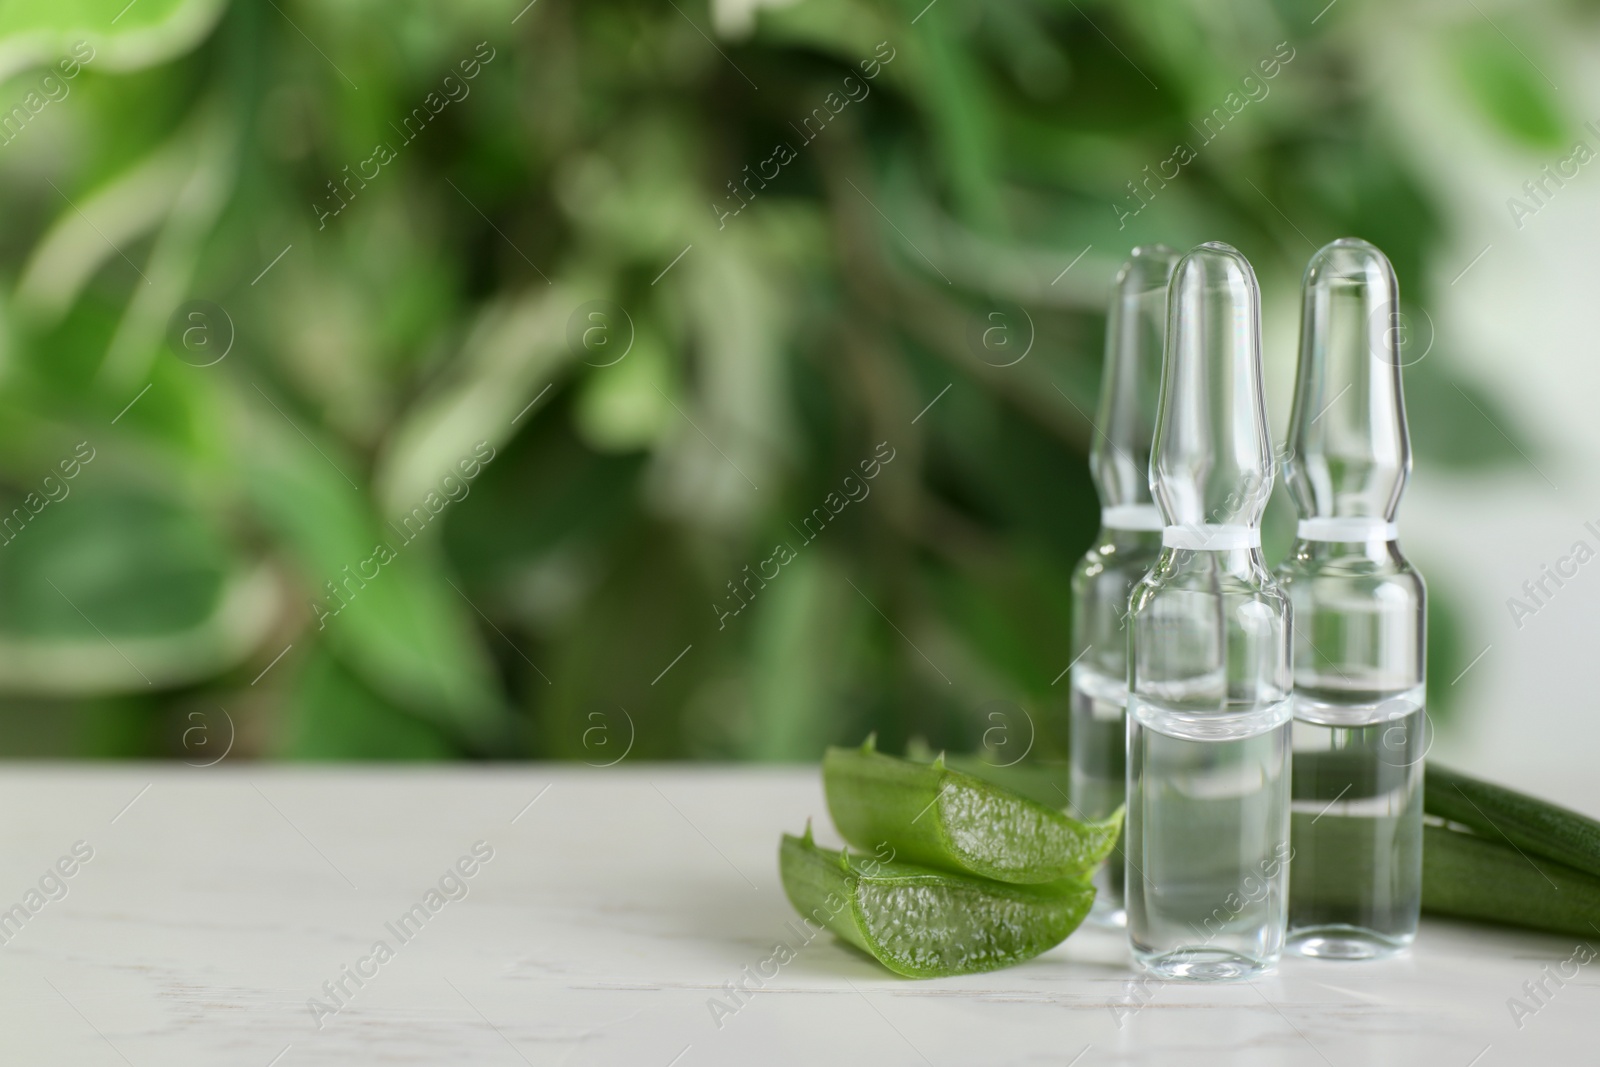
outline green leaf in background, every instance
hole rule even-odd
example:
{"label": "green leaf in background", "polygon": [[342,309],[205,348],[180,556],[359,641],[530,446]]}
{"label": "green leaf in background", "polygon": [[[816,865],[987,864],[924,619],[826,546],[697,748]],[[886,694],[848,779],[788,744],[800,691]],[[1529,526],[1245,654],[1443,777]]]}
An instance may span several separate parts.
{"label": "green leaf in background", "polygon": [[[595,760],[584,741],[596,711],[612,719],[625,712],[634,736],[632,758],[659,759],[684,750],[688,737],[688,715],[708,686],[725,680],[734,647],[720,639],[712,606],[718,596],[710,580],[701,577],[667,528],[644,523],[611,547],[607,569],[596,576],[552,643],[543,668],[551,682],[534,675],[525,692],[539,723],[539,750],[545,756]],[[735,748],[747,731],[748,707],[741,701],[723,744]]]}
{"label": "green leaf in background", "polygon": [[[1060,707],[1071,626],[1063,577],[1094,533],[1099,509],[1086,471],[1108,275],[1134,242],[1230,239],[1252,256],[1265,286],[1301,275],[1308,241],[1356,233],[1384,247],[1418,309],[1454,249],[1454,193],[1414,157],[1390,103],[1413,88],[1477,115],[1515,152],[1565,150],[1554,33],[1571,13],[1414,11],[1422,55],[1399,74],[1369,60],[1390,12],[1340,4],[1326,16],[1267,4],[1246,20],[1201,6],[832,0],[647,6],[508,0],[385,8],[294,0],[24,0],[0,12],[0,499],[21,500],[78,440],[101,450],[95,466],[0,556],[0,754],[177,754],[188,708],[238,710],[240,756],[519,756],[814,759],[825,745],[878,730],[887,747],[979,748],[1000,700],[1036,721],[1031,760],[1061,756]],[[1442,467],[1469,477],[1545,460],[1499,398],[1438,351],[1407,370],[1419,476]],[[715,605],[883,443],[899,457],[725,627]],[[1149,177],[1282,41],[1296,56],[1177,177]],[[494,461],[370,579],[374,549],[483,441]],[[234,344],[213,364],[173,344],[170,324],[200,300]],[[1438,710],[1463,662],[1454,612],[1437,611],[1429,653]],[[1001,309],[1033,342],[1014,365],[972,342],[971,324]],[[591,353],[571,339],[596,304],[621,310],[631,347]],[[334,616],[328,581],[354,595]]]}
{"label": "green leaf in background", "polygon": [[0,545],[0,683],[15,691],[53,694],[147,692],[194,681],[236,666],[257,647],[280,604],[270,576],[238,560],[219,529],[204,516],[161,498],[94,484],[101,473],[91,463],[106,458],[91,447],[81,454],[92,458],[72,480],[53,475],[28,497],[7,500],[5,544]]}
{"label": "green leaf in background", "polygon": [[1453,685],[1475,651],[1465,648],[1466,636],[1462,619],[1465,613],[1453,600],[1452,590],[1459,587],[1449,584],[1447,575],[1435,574],[1428,584],[1427,644],[1426,655],[1427,695],[1426,715],[1434,726],[1450,724],[1462,700],[1461,688]]}
{"label": "green leaf in background", "polygon": [[1480,469],[1489,466],[1519,468],[1535,479],[1541,477],[1531,464],[1539,452],[1537,445],[1523,437],[1520,424],[1504,410],[1502,401],[1472,382],[1449,377],[1436,360],[1442,353],[1436,353],[1405,369],[1405,388],[1408,427],[1417,456],[1432,467],[1459,470]]}
{"label": "green leaf in background", "polygon": [[1545,71],[1554,69],[1554,63],[1535,39],[1519,30],[1515,21],[1501,12],[1498,24],[1470,17],[1452,41],[1452,56],[1460,82],[1485,117],[1504,134],[1535,150],[1552,151],[1567,147],[1568,127],[1553,96],[1555,85]]}
{"label": "green leaf in background", "polygon": [[[495,750],[505,745],[508,725],[471,617],[474,609],[431,564],[435,547],[427,529],[378,522],[345,471],[354,469],[347,458],[341,467],[331,442],[322,447],[264,416],[248,454],[244,484],[255,506],[295,555],[315,622],[310,636],[334,649],[360,679],[394,705],[435,724],[474,748]],[[337,703],[324,713],[339,714]],[[302,718],[317,712],[301,709]]]}
{"label": "green leaf in background", "polygon": [[283,754],[291,758],[318,760],[435,760],[460,755],[460,742],[441,727],[384,698],[340,662],[338,658],[325,648],[315,647],[307,655],[288,700],[290,721]]}
{"label": "green leaf in background", "polygon": [[856,597],[837,565],[820,549],[797,555],[794,561],[784,565],[764,595],[761,611],[748,621],[752,644],[748,686],[751,697],[751,736],[744,754],[752,760],[818,759],[828,745],[844,740],[835,734],[836,716],[829,709],[838,699],[847,649],[859,638],[862,616],[850,614],[850,598]]}
{"label": "green leaf in background", "polygon": [[214,25],[225,5],[225,0],[138,0],[130,5],[111,0],[13,0],[0,9],[0,78],[28,66],[47,64],[70,52],[82,40],[91,44],[97,62],[107,69],[127,71],[162,62],[198,44]]}

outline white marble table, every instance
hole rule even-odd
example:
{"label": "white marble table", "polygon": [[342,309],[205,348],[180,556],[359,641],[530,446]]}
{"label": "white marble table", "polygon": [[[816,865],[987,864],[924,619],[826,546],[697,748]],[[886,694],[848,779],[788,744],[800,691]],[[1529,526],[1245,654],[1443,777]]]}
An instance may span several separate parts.
{"label": "white marble table", "polygon": [[[1594,1062],[1600,972],[1587,967],[1517,1025],[1506,1002],[1572,952],[1575,940],[1427,921],[1411,957],[1377,964],[1286,963],[1279,974],[1248,986],[1135,986],[1120,940],[1086,931],[1034,962],[991,975],[918,982],[895,978],[828,937],[818,937],[731,1016],[709,1008],[724,986],[769,957],[793,916],[776,878],[777,835],[825,812],[815,770],[665,766],[375,769],[224,766],[8,766],[0,790],[8,818],[0,858],[0,1063],[99,1065],[503,1064],[689,1066],[708,1064],[1133,1064],[1497,1065]],[[337,1000],[323,986],[343,980]]]}

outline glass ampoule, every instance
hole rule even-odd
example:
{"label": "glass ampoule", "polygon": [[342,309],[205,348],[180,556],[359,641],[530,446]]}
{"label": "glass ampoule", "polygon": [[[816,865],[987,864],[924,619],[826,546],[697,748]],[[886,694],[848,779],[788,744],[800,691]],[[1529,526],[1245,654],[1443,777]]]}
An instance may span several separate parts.
{"label": "glass ampoule", "polygon": [[[1150,495],[1148,469],[1153,438],[1167,320],[1167,285],[1179,253],[1160,245],[1137,247],[1116,277],[1110,299],[1103,380],[1090,466],[1101,505],[1101,531],[1073,574],[1073,630],[1070,703],[1071,813],[1082,820],[1103,820],[1124,804],[1126,784],[1127,611],[1133,586],[1144,577],[1160,553],[1164,522]],[[1089,921],[1102,926],[1124,926],[1124,842],[1120,842],[1096,876],[1097,895]]]}
{"label": "glass ampoule", "polygon": [[1181,258],[1169,286],[1169,317],[1157,428],[1150,471],[1153,494],[1166,522],[1157,565],[1135,588],[1130,604],[1126,855],[1128,932],[1135,961],[1157,976],[1203,980],[1245,979],[1275,966],[1285,935],[1290,842],[1291,608],[1261,557],[1259,523],[1271,490],[1273,470],[1262,390],[1259,293],[1249,261],[1226,244],[1205,244]]}
{"label": "glass ampoule", "polygon": [[1394,517],[1410,468],[1397,329],[1398,293],[1392,266],[1380,250],[1362,240],[1341,239],[1315,253],[1304,276],[1302,338],[1285,476],[1301,517],[1294,552],[1279,568],[1279,579],[1294,608],[1294,692],[1292,836],[1294,871],[1290,901],[1290,950],[1316,958],[1360,959],[1388,955],[1409,945],[1417,929],[1421,898],[1423,758],[1425,754],[1425,586],[1399,549]]}

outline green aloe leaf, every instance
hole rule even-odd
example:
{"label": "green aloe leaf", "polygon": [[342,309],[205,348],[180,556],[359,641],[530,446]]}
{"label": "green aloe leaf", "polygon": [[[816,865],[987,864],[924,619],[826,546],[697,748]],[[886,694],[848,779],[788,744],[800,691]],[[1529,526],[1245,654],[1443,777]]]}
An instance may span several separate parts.
{"label": "green aloe leaf", "polygon": [[1431,914],[1589,937],[1600,927],[1600,879],[1560,862],[1540,857],[1531,858],[1501,840],[1437,825],[1425,825],[1424,830],[1422,907]]}
{"label": "green aloe leaf", "polygon": [[[1002,788],[1050,808],[1057,808],[1069,799],[1070,768],[1065,761],[1021,760],[1014,763],[1001,763],[974,753],[945,753],[947,767],[988,781]],[[907,758],[916,762],[931,763],[938,756],[921,737],[914,737],[907,743]]]}
{"label": "green aloe leaf", "polygon": [[1555,859],[1600,878],[1600,821],[1546,801],[1430,763],[1425,772],[1425,809],[1427,813],[1467,827],[1489,839],[1510,844],[1539,856]]}
{"label": "green aloe leaf", "polygon": [[947,767],[941,759],[926,765],[876,753],[872,737],[859,749],[829,748],[822,765],[829,812],[841,835],[855,847],[876,851],[886,846],[904,861],[1020,884],[1034,884],[1085,876],[1103,861],[1115,845],[1122,820],[1121,811],[1102,823],[1080,823],[1052,808],[974,776]]}
{"label": "green aloe leaf", "polygon": [[780,871],[787,896],[806,921],[829,929],[897,974],[920,979],[991,971],[1030,959],[1060,943],[1082,923],[1095,897],[1093,886],[1073,879],[1042,885],[1013,885],[941,872],[894,860],[892,852],[863,857],[815,845],[809,825],[803,837],[784,834],[780,850]]}

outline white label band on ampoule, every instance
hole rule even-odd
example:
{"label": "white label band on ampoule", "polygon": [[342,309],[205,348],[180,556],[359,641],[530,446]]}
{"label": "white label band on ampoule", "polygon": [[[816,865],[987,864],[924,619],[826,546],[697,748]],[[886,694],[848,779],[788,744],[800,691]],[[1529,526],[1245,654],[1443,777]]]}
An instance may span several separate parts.
{"label": "white label band on ampoule", "polygon": [[1318,517],[1299,521],[1296,534],[1300,540],[1328,542],[1351,542],[1392,541],[1398,538],[1397,524],[1382,517]]}
{"label": "white label band on ampoule", "polygon": [[1153,504],[1124,504],[1102,508],[1102,528],[1134,531],[1162,531],[1165,527],[1165,521],[1157,506]]}
{"label": "white label band on ampoule", "polygon": [[1232,524],[1209,524],[1193,523],[1184,525],[1168,526],[1163,529],[1163,543],[1165,547],[1198,551],[1220,551],[1261,547],[1260,527]]}

